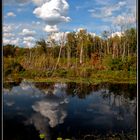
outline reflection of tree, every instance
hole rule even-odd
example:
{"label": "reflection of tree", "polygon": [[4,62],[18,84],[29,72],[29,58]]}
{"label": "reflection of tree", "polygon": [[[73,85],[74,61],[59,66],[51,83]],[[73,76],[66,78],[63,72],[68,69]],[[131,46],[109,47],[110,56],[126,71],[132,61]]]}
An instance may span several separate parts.
{"label": "reflection of tree", "polygon": [[42,83],[38,82],[40,83],[37,82],[35,83],[34,83],[36,87],[40,89],[40,90],[45,89],[50,89],[51,87],[52,91],[54,89],[54,85],[55,83],[41,82]]}
{"label": "reflection of tree", "polygon": [[91,94],[91,92],[96,91],[98,91],[100,89],[100,85],[94,85],[82,83],[67,83],[67,87],[66,91],[67,95],[76,96],[80,97],[78,98],[84,98],[82,99],[87,98],[85,97]]}
{"label": "reflection of tree", "polygon": [[13,86],[15,86],[19,85],[19,82],[4,82],[3,84],[3,88],[10,89],[11,90]]}
{"label": "reflection of tree", "polygon": [[[111,107],[112,110],[116,112],[115,113],[114,115],[115,115],[117,120],[123,120],[128,119],[125,117],[132,116],[133,116],[134,120],[133,121],[135,125],[136,119],[136,105],[137,107],[136,100],[136,85],[124,84],[111,84],[109,85],[108,86],[109,91],[105,90],[107,91],[101,94],[103,98],[107,101],[108,101],[108,103]],[[131,119],[130,121],[132,121]]]}
{"label": "reflection of tree", "polygon": [[118,95],[122,95],[126,98],[132,99],[132,100],[136,97],[137,91],[137,89],[136,84],[110,84],[108,88],[109,88],[109,92],[113,92],[113,94]]}

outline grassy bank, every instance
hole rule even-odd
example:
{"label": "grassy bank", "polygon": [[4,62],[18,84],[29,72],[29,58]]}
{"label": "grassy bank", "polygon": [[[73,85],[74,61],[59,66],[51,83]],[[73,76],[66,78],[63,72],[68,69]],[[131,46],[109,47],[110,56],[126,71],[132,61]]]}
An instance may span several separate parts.
{"label": "grassy bank", "polygon": [[35,73],[31,71],[26,72],[18,74],[8,75],[10,76],[5,77],[4,82],[16,81],[20,81],[20,80],[24,79],[35,82],[66,82],[87,83],[102,83],[106,82],[111,83],[136,83],[136,72],[132,71],[107,71],[103,70],[105,71],[95,71],[90,74],[90,76],[73,76],[75,75],[70,76],[67,72],[62,74],[62,72],[54,72],[56,73],[52,76],[50,76],[46,75],[46,71],[45,73],[42,72],[38,73],[40,72]]}

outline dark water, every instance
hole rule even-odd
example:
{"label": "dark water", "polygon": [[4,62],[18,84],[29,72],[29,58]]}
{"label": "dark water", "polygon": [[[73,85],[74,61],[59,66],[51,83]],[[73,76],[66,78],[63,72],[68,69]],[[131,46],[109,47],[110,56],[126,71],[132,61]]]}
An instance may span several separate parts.
{"label": "dark water", "polygon": [[91,134],[97,134],[104,135],[110,132],[115,133],[124,132],[124,133],[136,131],[137,125],[137,102],[136,104],[137,96],[137,89],[135,84],[108,84],[90,85],[86,84],[66,83],[68,84],[60,83],[30,83],[26,81],[22,81],[24,82],[4,85],[3,101],[4,103],[4,117],[3,124],[4,140],[40,140],[39,134],[45,134],[45,140],[55,140],[59,137],[66,138],[71,138],[73,137],[79,139],[84,137],[84,135]]}

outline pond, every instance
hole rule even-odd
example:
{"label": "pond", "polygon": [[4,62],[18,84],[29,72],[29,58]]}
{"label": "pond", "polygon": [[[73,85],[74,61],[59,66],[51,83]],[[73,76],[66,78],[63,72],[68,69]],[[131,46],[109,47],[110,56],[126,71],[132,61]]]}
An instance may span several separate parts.
{"label": "pond", "polygon": [[96,135],[104,136],[108,134],[124,133],[129,133],[134,132],[136,135],[137,125],[137,88],[136,84],[113,84],[105,83],[94,85],[90,84],[76,83],[37,83],[29,82],[24,80],[20,83],[4,84],[3,95],[3,136],[4,140],[40,140],[42,135],[44,136],[43,140],[57,140],[57,138],[83,140],[81,139],[86,139],[85,136],[89,136]]}

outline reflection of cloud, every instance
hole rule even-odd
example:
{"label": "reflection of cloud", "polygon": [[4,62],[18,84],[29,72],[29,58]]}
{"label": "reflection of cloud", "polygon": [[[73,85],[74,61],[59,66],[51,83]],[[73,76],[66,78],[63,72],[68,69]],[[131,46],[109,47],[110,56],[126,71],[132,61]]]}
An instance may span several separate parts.
{"label": "reflection of cloud", "polygon": [[33,110],[40,113],[43,116],[49,119],[49,124],[51,127],[55,127],[55,126],[64,122],[64,119],[67,115],[66,111],[64,109],[64,103],[66,104],[64,101],[62,105],[61,103],[63,100],[62,98],[62,100],[57,97],[56,98],[52,97],[54,98],[49,98],[43,101],[36,102],[36,104],[32,106]]}
{"label": "reflection of cloud", "polygon": [[64,83],[57,83],[54,85],[54,89],[53,94],[57,96],[58,97],[59,96],[60,97],[64,97],[66,95],[66,91],[67,85]]}
{"label": "reflection of cloud", "polygon": [[111,120],[112,119],[107,116],[98,116],[98,117],[94,119],[92,123],[96,124],[97,125],[101,125],[103,127],[107,127],[105,126],[112,127],[113,125],[113,121]]}
{"label": "reflection of cloud", "polygon": [[8,106],[12,106],[16,103],[13,101],[5,101],[5,104]]}
{"label": "reflection of cloud", "polygon": [[15,86],[11,89],[10,93],[15,94],[26,94],[24,93],[29,94],[39,94],[42,92],[40,90],[35,87],[32,83],[24,81],[22,81],[19,86]]}
{"label": "reflection of cloud", "polygon": [[101,114],[104,113],[102,114],[109,113],[110,113],[111,109],[110,111],[110,106],[109,105],[101,104],[90,104],[87,110],[89,111],[93,111],[92,110],[100,112]]}
{"label": "reflection of cloud", "polygon": [[7,94],[11,91],[9,89],[3,88],[3,93],[5,94]]}
{"label": "reflection of cloud", "polygon": [[32,115],[30,119],[25,122],[25,124],[28,124],[26,125],[30,124],[34,124],[34,125],[36,129],[37,130],[38,130],[40,134],[41,134],[41,133],[45,135],[45,139],[43,140],[50,140],[50,136],[49,129],[48,120],[41,115],[42,114],[36,113]]}
{"label": "reflection of cloud", "polygon": [[[54,86],[55,92],[52,91],[52,94],[49,94],[45,95],[44,99],[40,101],[38,101],[33,105],[32,106],[33,110],[37,113],[35,113],[24,123],[27,124],[33,124],[35,126],[36,130],[38,130],[41,135],[41,133],[45,134],[45,140],[51,140],[49,131],[49,127],[54,127],[58,125],[63,123],[66,116],[67,116],[67,112],[65,110],[66,105],[69,101],[68,100],[64,95],[65,95],[65,92],[66,84],[55,84]],[[30,88],[30,86],[27,86],[23,81],[22,84],[19,85],[26,90]],[[51,89],[46,89],[49,90]],[[61,92],[63,93],[60,93]]]}

